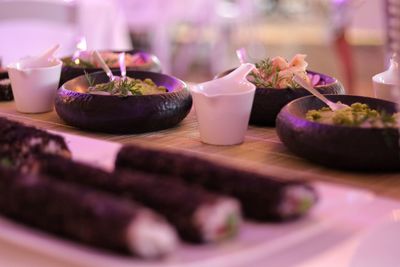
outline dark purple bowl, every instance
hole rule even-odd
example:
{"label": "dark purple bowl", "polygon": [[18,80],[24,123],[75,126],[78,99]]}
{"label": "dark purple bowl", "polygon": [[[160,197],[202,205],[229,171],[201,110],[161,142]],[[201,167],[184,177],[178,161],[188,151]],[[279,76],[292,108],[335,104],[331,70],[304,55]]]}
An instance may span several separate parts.
{"label": "dark purple bowl", "polygon": [[[288,89],[264,88],[256,88],[256,90],[253,104],[250,117],[250,124],[262,126],[274,126],[275,124],[276,117],[281,109],[288,103],[293,100],[304,96],[311,95],[308,91],[302,88],[294,89],[286,88]],[[316,89],[323,94],[344,94],[345,90],[342,84],[336,79],[327,75],[311,71],[306,71],[310,74],[316,74],[320,75],[321,79],[325,84],[316,86]],[[215,78],[218,78],[224,76],[234,70],[232,69],[217,75]]]}
{"label": "dark purple bowl", "polygon": [[[276,128],[279,137],[289,150],[311,161],[335,168],[364,171],[391,171],[400,169],[399,129],[391,128],[367,128],[343,126],[324,124],[310,121],[305,118],[307,111],[311,109],[319,109],[325,106],[322,102],[313,96],[307,96],[293,101],[284,107],[279,114],[276,121]],[[392,102],[379,99],[359,96],[343,95],[326,95],[330,100],[335,102],[339,101],[349,105],[356,102],[364,103],[375,109],[384,111],[390,114],[396,112],[396,104]]]}
{"label": "dark purple bowl", "polygon": [[[174,77],[158,73],[141,71],[127,71],[127,77],[142,79],[151,78],[158,86],[163,85],[168,89],[168,93],[150,95],[122,97],[118,96],[96,95],[85,93],[88,84],[85,76],[80,76],[69,81],[61,86],[57,94],[55,101],[55,108],[58,115],[68,124],[86,130],[113,133],[137,133],[160,130],[172,127],[176,125],[186,117],[190,110],[192,105],[192,100],[186,84],[182,81]],[[100,83],[107,82],[108,78],[104,72],[90,73],[90,76],[95,79],[95,84]],[[115,75],[121,75],[116,70]]]}
{"label": "dark purple bowl", "polygon": [[[148,63],[138,66],[127,66],[127,70],[151,71],[154,72],[161,72],[161,64],[158,58],[154,55],[147,52],[140,50],[135,49],[128,51],[124,52],[130,54],[135,54],[140,53],[141,57]],[[90,73],[97,72],[103,70],[100,68],[91,68],[75,67],[63,64],[60,80],[60,86],[66,82],[85,73]],[[65,57],[60,60],[72,59],[72,56],[68,57]],[[119,70],[118,68],[112,68],[113,72]],[[119,53],[123,51],[110,51],[112,52]]]}

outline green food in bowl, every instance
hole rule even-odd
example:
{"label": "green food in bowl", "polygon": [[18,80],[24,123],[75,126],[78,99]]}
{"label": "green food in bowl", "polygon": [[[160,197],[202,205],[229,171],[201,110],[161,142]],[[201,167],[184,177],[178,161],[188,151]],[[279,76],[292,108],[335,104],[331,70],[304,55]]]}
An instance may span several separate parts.
{"label": "green food in bowl", "polygon": [[358,127],[373,128],[385,128],[389,127],[392,128],[399,127],[400,119],[400,113],[390,114],[383,111],[379,112],[378,110],[372,109],[366,104],[355,102],[350,107],[333,111],[330,108],[326,107],[316,110],[309,110],[306,114],[306,119],[317,122],[321,123],[337,125]]}
{"label": "green food in bowl", "polygon": [[113,81],[102,83],[95,84],[95,80],[91,79],[89,75],[85,75],[89,85],[88,89],[88,93],[93,94],[107,95],[122,96],[143,95],[147,95],[164,93],[169,92],[165,86],[157,86],[151,79],[147,78],[143,80],[128,77],[124,78],[118,77]]}
{"label": "green food in bowl", "polygon": [[[93,51],[81,51],[78,56],[69,57],[61,58],[65,66],[73,67],[86,68],[99,68],[101,67],[99,63],[93,56]],[[127,67],[131,67],[144,66],[152,63],[148,60],[147,60],[139,53],[132,54],[126,53],[124,57],[125,59],[125,64]],[[104,51],[99,53],[104,60],[107,65],[111,68],[119,68],[119,57],[118,59],[120,53],[114,52],[106,52]]]}
{"label": "green food in bowl", "polygon": [[96,65],[93,63],[87,60],[81,59],[74,59],[70,57],[65,57],[67,58],[62,58],[62,61],[65,66],[73,67],[90,68],[96,68]]}

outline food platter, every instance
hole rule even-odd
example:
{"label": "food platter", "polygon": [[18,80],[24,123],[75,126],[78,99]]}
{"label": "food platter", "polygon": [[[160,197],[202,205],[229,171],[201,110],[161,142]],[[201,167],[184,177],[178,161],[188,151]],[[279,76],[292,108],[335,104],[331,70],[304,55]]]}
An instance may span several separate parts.
{"label": "food platter", "polygon": [[[33,229],[15,223],[4,218],[0,219],[0,248],[3,242],[14,244],[14,250],[23,253],[27,250],[25,261],[30,260],[30,266],[43,266],[42,262],[55,266],[113,266],[118,267],[130,266],[134,267],[143,266],[174,266],[178,267],[211,266],[261,266],[260,263],[270,263],[276,266],[292,266],[310,259],[310,251],[319,250],[320,244],[324,243],[327,250],[355,236],[358,231],[365,229],[384,216],[397,204],[396,202],[377,198],[365,191],[317,182],[316,186],[321,196],[320,201],[308,216],[300,220],[283,224],[261,224],[245,221],[239,236],[233,240],[218,244],[194,246],[182,243],[175,254],[163,260],[145,261],[132,257],[121,256],[79,245]],[[67,134],[62,134],[72,152],[74,159],[95,165],[107,169],[111,169],[120,144]],[[309,242],[320,236],[325,236],[325,241],[321,243]],[[369,207],[367,212],[360,217],[356,211],[364,208]],[[22,261],[21,257],[14,257],[14,262]],[[35,261],[41,264],[35,265]]]}
{"label": "food platter", "polygon": [[[139,71],[133,71],[127,70],[127,76],[139,79],[144,79],[149,78],[157,85],[161,85],[166,87],[168,92],[162,94],[144,95],[134,95],[125,97],[110,95],[96,95],[87,93],[88,82],[85,75],[80,76],[69,81],[62,85],[57,94],[55,101],[55,108],[59,116],[68,124],[86,130],[114,133],[136,133],[152,131],[164,129],[172,127],[176,125],[186,117],[190,110],[192,105],[192,100],[186,84],[182,81],[174,77],[167,75],[153,72]],[[96,72],[88,75],[98,83],[103,83],[109,80],[104,72]],[[120,71],[114,71],[114,74],[119,75]]]}
{"label": "food platter", "polygon": [[[371,170],[379,170],[383,171],[398,170],[400,166],[399,130],[395,128],[369,128],[345,126],[326,124],[310,121],[306,119],[306,114],[308,110],[319,109],[325,106],[321,101],[312,96],[308,96],[293,101],[283,108],[277,118],[277,133],[282,142],[293,152],[305,158],[330,167],[364,171]],[[327,95],[328,99],[334,102],[340,101],[342,103],[350,105],[357,102],[366,104],[372,108],[378,110],[383,110],[390,114],[396,112],[396,104],[388,101],[368,97],[345,95]]]}

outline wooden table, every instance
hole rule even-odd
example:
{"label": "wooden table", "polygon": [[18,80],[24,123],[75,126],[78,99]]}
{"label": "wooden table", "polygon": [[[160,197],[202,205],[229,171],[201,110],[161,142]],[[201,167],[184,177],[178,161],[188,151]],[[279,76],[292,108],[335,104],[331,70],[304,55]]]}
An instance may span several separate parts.
{"label": "wooden table", "polygon": [[64,124],[54,111],[42,114],[23,114],[16,111],[14,102],[1,102],[0,107],[0,115],[15,120],[46,129],[69,133],[126,144],[133,143],[164,148],[171,148],[197,154],[226,163],[253,170],[286,178],[303,178],[311,180],[320,180],[353,186],[370,190],[380,195],[400,199],[400,173],[361,173],[342,171],[326,168],[310,162],[294,155],[286,149],[277,136],[275,129],[270,127],[259,127],[249,126],[244,144],[232,146],[214,146],[201,143],[195,114],[193,110],[177,127],[161,131],[142,134],[120,135],[86,132]]}

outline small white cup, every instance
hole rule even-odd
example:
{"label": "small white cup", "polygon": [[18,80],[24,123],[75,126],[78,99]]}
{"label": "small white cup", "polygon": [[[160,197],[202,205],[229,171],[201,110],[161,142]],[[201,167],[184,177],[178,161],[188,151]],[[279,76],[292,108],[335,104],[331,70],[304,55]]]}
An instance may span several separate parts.
{"label": "small white cup", "polygon": [[32,62],[32,59],[23,59],[15,63],[13,63],[7,66],[17,110],[23,113],[41,113],[51,111],[53,108],[55,95],[57,91],[61,73],[62,63],[60,60],[56,59],[44,62]]}
{"label": "small white cup", "polygon": [[400,93],[397,85],[400,81],[399,74],[399,70],[398,57],[395,53],[390,60],[390,64],[388,69],[381,73],[377,74],[372,77],[373,86],[375,97],[386,100],[400,103]]}
{"label": "small white cup", "polygon": [[394,102],[398,99],[399,94],[400,93],[396,92],[396,86],[392,84],[388,84],[376,82],[377,81],[373,80],[373,84],[374,94],[376,98],[378,98]]}
{"label": "small white cup", "polygon": [[243,64],[230,74],[222,78],[195,85],[191,89],[199,127],[201,141],[208,144],[217,145],[232,145],[239,144],[243,142],[247,130],[256,88],[255,85],[246,80],[247,74],[254,68],[254,64]]}
{"label": "small white cup", "polygon": [[214,145],[233,145],[243,143],[248,126],[250,114],[255,93],[255,89],[250,88],[247,92],[226,96],[209,98],[201,94],[194,92],[192,95],[194,99],[194,103],[199,126],[200,136],[202,142]]}

